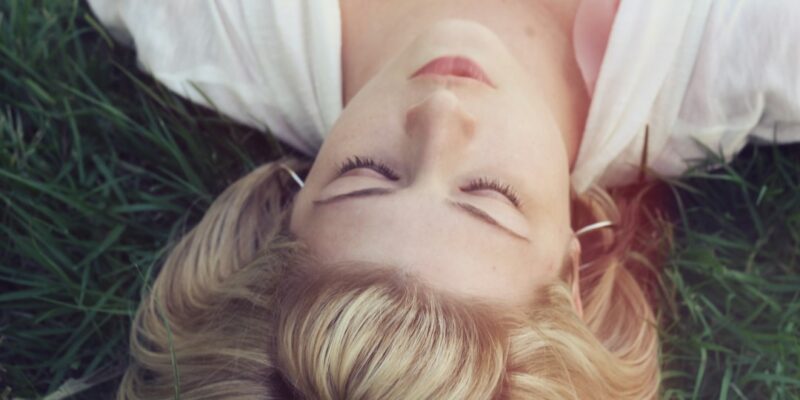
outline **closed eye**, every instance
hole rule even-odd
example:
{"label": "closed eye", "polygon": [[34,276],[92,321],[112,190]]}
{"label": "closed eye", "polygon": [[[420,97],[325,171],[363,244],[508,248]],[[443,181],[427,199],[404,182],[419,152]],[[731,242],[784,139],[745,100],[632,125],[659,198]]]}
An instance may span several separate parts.
{"label": "closed eye", "polygon": [[[354,156],[348,158],[340,166],[338,172],[339,176],[343,175],[349,171],[363,168],[372,170],[382,175],[391,181],[397,181],[401,178],[393,169],[384,163],[376,160],[370,157]],[[516,191],[510,185],[502,183],[496,179],[485,177],[481,177],[472,180],[465,186],[460,189],[465,192],[470,192],[484,190],[491,190],[497,192],[503,196],[513,205],[518,209],[522,206]]]}
{"label": "closed eye", "polygon": [[369,157],[351,156],[339,167],[339,174],[340,176],[349,171],[362,168],[369,169],[379,173],[391,181],[395,181],[399,180],[399,177],[395,171],[385,164]]}
{"label": "closed eye", "polygon": [[492,190],[499,193],[505,197],[518,209],[522,206],[519,197],[510,185],[504,184],[495,179],[483,177],[480,178],[476,179],[469,182],[466,186],[461,188],[462,191],[469,192],[483,190]]}

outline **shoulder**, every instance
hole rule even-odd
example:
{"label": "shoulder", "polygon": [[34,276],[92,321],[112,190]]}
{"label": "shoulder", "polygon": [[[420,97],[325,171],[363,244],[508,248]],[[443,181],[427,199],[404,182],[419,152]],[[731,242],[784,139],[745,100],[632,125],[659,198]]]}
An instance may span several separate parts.
{"label": "shoulder", "polygon": [[[607,48],[599,73],[579,153],[572,176],[576,191],[582,192],[594,184],[610,186],[628,183],[638,175],[642,160],[652,159],[642,153],[646,147],[649,156],[668,135],[662,120],[652,118],[656,109],[671,108],[673,114],[679,106],[682,93],[686,88],[701,40],[711,0],[675,1],[660,0],[644,2],[624,0],[620,2],[613,24]],[[645,138],[646,130],[650,134]]]}
{"label": "shoulder", "polygon": [[171,90],[193,101],[216,109],[240,122],[270,131],[281,140],[307,154],[314,154],[341,110],[341,24],[337,0],[303,0],[281,1],[247,0],[88,0],[97,17],[118,37],[134,45],[141,67]]}

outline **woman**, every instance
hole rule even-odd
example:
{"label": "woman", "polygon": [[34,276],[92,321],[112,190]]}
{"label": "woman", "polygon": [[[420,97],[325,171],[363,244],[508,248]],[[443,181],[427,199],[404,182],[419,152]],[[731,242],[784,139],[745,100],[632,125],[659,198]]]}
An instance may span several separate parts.
{"label": "woman", "polygon": [[[343,1],[276,3],[101,2],[91,2],[100,19],[136,45],[142,65],[168,87],[196,101],[215,106],[242,122],[270,128],[278,137],[316,159],[296,195],[287,175],[303,169],[294,161],[263,166],[229,188],[171,254],[137,316],[131,338],[133,361],[120,391],[120,398],[163,398],[179,393],[185,398],[616,398],[654,398],[658,388],[657,341],[653,314],[624,257],[630,236],[627,206],[615,203],[597,187],[630,182],[647,166],[659,173],[681,172],[707,146],[731,156],[749,135],[783,141],[798,139],[798,102],[797,51],[786,51],[791,39],[781,38],[743,53],[759,58],[759,71],[731,62],[737,34],[755,27],[770,34],[770,16],[799,21],[797,7],[787,2],[758,6],[659,3],[551,1],[498,3],[458,1],[395,2]],[[586,224],[610,219],[617,226],[585,244],[605,249],[581,268],[580,228]],[[780,88],[764,77],[783,77]],[[717,76],[736,76],[739,86]]]}

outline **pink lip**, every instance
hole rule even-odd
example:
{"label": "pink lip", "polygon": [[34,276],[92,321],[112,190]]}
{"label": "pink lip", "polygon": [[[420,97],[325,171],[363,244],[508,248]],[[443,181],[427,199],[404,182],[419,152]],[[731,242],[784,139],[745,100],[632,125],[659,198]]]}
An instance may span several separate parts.
{"label": "pink lip", "polygon": [[480,66],[468,58],[457,56],[447,56],[432,60],[413,74],[412,78],[423,75],[441,75],[462,77],[477,80],[494,88],[494,85]]}

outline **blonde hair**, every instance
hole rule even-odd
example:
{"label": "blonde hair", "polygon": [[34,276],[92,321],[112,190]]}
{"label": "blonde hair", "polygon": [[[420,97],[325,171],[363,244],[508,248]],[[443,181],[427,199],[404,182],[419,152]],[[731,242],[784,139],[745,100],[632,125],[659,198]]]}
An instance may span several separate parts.
{"label": "blonde hair", "polygon": [[[393,267],[369,265],[326,265],[311,256],[286,233],[292,187],[279,163],[300,167],[296,161],[284,160],[260,167],[228,188],[214,203],[201,222],[174,247],[137,312],[130,336],[131,361],[118,393],[118,399],[312,399],[647,399],[656,397],[659,379],[657,338],[653,314],[640,286],[625,266],[625,246],[604,231],[599,255],[579,277],[584,310],[583,320],[575,313],[568,285],[574,277],[566,271],[562,280],[546,286],[528,311],[513,310],[441,293]],[[593,191],[583,198],[576,198],[574,212],[586,218],[611,218],[622,224],[613,202],[603,191]]]}

